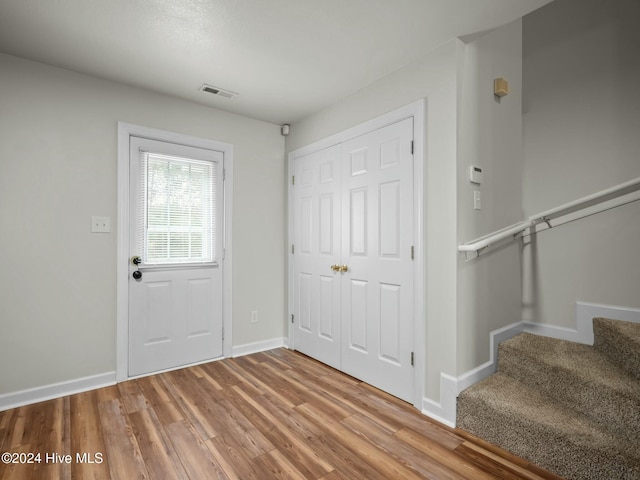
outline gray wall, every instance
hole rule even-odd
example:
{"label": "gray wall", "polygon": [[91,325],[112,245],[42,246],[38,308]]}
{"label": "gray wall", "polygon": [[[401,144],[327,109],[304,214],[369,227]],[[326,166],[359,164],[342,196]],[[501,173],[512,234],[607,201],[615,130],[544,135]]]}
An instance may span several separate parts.
{"label": "gray wall", "polygon": [[[457,207],[459,243],[464,243],[521,221],[523,216],[521,180],[522,174],[522,21],[518,20],[483,35],[466,44],[459,79],[460,84],[458,134],[458,203]],[[489,360],[490,352],[489,342],[490,332],[520,320],[522,291],[521,276],[521,252],[518,244],[513,242],[504,247],[495,249],[467,262],[463,253],[458,255],[458,325],[457,344],[458,358],[457,373],[462,374]],[[509,94],[499,99],[493,95],[493,82],[496,77],[504,77],[509,83]],[[481,185],[470,184],[468,170],[472,164],[483,168],[483,181]],[[473,191],[481,191],[482,210],[473,210]]]}
{"label": "gray wall", "polygon": [[[284,141],[278,126],[10,56],[0,56],[0,395],[116,370],[116,289],[117,121],[122,121],[216,140],[234,144],[233,293],[233,344],[238,345],[284,337],[285,231]],[[112,234],[90,234],[90,216],[111,216]],[[250,324],[250,310],[259,310],[259,323]]]}
{"label": "gray wall", "polygon": [[[636,0],[558,0],[523,18],[524,147],[523,204],[526,214],[531,215],[640,176],[640,27],[640,3]],[[636,308],[640,307],[640,262],[636,251],[640,234],[640,201],[538,234],[524,250],[524,320],[575,328],[574,304],[577,300]]]}

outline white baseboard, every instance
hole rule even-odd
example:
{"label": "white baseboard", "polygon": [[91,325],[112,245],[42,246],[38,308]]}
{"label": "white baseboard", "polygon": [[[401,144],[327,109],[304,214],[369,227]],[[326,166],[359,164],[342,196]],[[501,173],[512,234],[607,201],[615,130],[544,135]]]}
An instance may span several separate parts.
{"label": "white baseboard", "polygon": [[545,324],[526,323],[524,331],[535,334],[590,345],[594,344],[593,318],[601,317],[637,323],[640,323],[640,309],[583,302],[576,302],[575,317],[576,328],[574,329]]}
{"label": "white baseboard", "polygon": [[636,323],[640,323],[640,309],[583,302],[576,302],[576,323],[578,331],[582,331],[586,341],[580,343],[586,343],[593,346],[594,339],[592,319],[600,317]]}
{"label": "white baseboard", "polygon": [[428,398],[423,398],[423,406],[422,410],[424,414],[440,422],[451,427],[455,427],[456,419],[457,397],[463,390],[480,381],[487,377],[496,371],[497,365],[497,355],[498,345],[502,342],[524,331],[524,326],[523,322],[517,322],[493,331],[490,334],[490,359],[483,364],[457,377],[441,373],[440,386],[440,401],[439,403]]}
{"label": "white baseboard", "polygon": [[232,357],[237,357],[251,354],[282,347],[287,347],[287,339],[283,337],[276,338],[232,347]]}
{"label": "white baseboard", "polygon": [[498,348],[499,344],[515,336],[524,331],[524,324],[521,322],[517,322],[493,331],[490,334],[490,359],[483,364],[457,377],[457,387],[456,396],[465,389],[489,376],[495,372],[497,368]]}
{"label": "white baseboard", "polygon": [[0,411],[2,411],[56,398],[83,392],[116,384],[116,373],[113,371],[49,385],[0,395]]}
{"label": "white baseboard", "polygon": [[589,345],[593,345],[594,341],[592,318],[600,315],[595,314],[590,317],[589,308],[584,308],[591,304],[576,302],[575,315],[575,320],[576,328],[570,328],[532,322],[524,322],[525,332],[537,335]]}
{"label": "white baseboard", "polygon": [[[2,411],[65,396],[83,392],[116,384],[116,371],[100,374],[30,389],[4,394],[0,394],[0,411]],[[286,338],[276,338],[274,339],[243,345],[232,347],[232,356],[236,357],[287,346]]]}
{"label": "white baseboard", "polygon": [[457,398],[460,392],[489,376],[497,370],[497,350],[500,343],[520,333],[525,332],[584,344],[593,345],[594,341],[592,318],[602,317],[631,322],[640,323],[640,309],[582,302],[576,302],[576,329],[544,324],[539,324],[527,322],[518,322],[490,332],[490,360],[479,366],[457,377],[441,373],[440,390],[440,403],[428,398],[424,398],[422,410],[424,414],[448,426],[455,426]]}
{"label": "white baseboard", "polygon": [[455,428],[456,418],[457,378],[441,372],[440,385],[440,403],[428,398],[423,398],[422,413],[431,418],[450,427]]}
{"label": "white baseboard", "polygon": [[578,343],[589,344],[593,344],[593,331],[590,335],[582,327],[574,329],[547,324],[542,324],[527,322],[524,325],[524,331],[531,334],[565,340]]}

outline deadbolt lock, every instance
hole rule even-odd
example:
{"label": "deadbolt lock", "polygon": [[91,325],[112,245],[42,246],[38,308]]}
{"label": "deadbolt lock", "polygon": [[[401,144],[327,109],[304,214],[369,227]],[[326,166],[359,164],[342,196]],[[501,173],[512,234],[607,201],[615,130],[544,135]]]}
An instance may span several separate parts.
{"label": "deadbolt lock", "polygon": [[135,256],[131,257],[131,263],[136,266],[141,264],[142,262],[142,260],[140,256]]}

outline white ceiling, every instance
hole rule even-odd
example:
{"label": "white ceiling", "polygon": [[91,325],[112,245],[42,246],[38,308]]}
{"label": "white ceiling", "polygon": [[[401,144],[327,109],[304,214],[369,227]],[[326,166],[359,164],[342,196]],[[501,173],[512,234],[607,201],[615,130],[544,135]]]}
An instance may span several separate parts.
{"label": "white ceiling", "polygon": [[[449,39],[490,29],[522,16],[552,0],[0,0],[0,51],[9,54],[144,88],[278,124],[293,122],[325,107],[422,56]],[[228,100],[198,91],[203,82],[237,92],[238,96]]]}

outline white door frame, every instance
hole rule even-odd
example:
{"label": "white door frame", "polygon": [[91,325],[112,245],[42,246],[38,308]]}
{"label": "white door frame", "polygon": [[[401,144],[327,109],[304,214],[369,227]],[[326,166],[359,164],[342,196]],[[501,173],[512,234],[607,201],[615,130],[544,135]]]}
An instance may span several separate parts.
{"label": "white door frame", "polygon": [[414,338],[416,339],[414,357],[414,394],[413,405],[421,411],[424,393],[425,359],[425,330],[426,320],[424,316],[425,269],[424,258],[424,162],[426,101],[422,99],[408,105],[291,152],[288,156],[288,226],[289,249],[288,266],[288,344],[290,348],[295,348],[291,319],[294,312],[294,265],[295,255],[291,251],[294,237],[293,228],[294,219],[292,179],[295,159],[344,142],[411,117],[414,119],[414,173],[414,259],[415,263],[414,276]]}
{"label": "white door frame", "polygon": [[129,282],[129,270],[128,266],[129,256],[130,205],[129,190],[129,140],[131,136],[141,137],[178,144],[219,151],[224,154],[224,199],[223,308],[223,358],[231,355],[232,342],[232,214],[233,158],[233,145],[225,143],[122,122],[118,122],[118,197],[116,286],[117,290],[116,357],[116,381],[121,382],[130,378],[128,372],[128,354],[129,332],[128,326]]}

